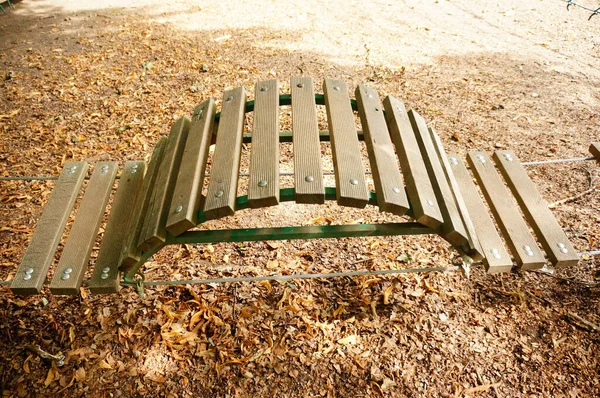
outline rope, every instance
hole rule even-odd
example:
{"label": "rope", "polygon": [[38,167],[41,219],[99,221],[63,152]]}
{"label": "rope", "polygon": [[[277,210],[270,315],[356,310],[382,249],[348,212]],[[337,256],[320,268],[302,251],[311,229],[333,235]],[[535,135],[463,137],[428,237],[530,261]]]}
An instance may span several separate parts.
{"label": "rope", "polygon": [[[582,157],[576,158],[559,159],[540,161],[522,162],[521,165],[526,166],[541,165],[559,163],[572,163],[596,160],[596,157]],[[0,181],[36,181],[57,180],[59,176],[7,176],[3,177],[0,177]],[[279,176],[294,176],[294,172],[281,172]],[[240,173],[239,177],[249,177],[249,173]],[[329,176],[334,175],[334,172],[324,172],[323,175]],[[365,175],[371,175],[372,171],[366,171]],[[209,178],[211,173],[207,173],[204,178]],[[120,175],[115,178],[119,179]],[[89,180],[89,177],[85,178]]]}

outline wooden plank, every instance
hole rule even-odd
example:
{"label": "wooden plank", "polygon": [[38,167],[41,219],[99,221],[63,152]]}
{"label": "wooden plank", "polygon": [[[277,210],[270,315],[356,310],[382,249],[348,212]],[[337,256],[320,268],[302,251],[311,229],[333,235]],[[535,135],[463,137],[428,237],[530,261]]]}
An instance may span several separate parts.
{"label": "wooden plank", "polygon": [[92,277],[88,286],[91,292],[95,294],[110,293],[116,293],[119,289],[119,261],[127,230],[134,207],[136,198],[141,187],[146,166],[144,161],[129,161],[125,164],[111,208],[109,217],[100,246]]}
{"label": "wooden plank", "polygon": [[380,210],[403,216],[410,206],[394,149],[377,91],[362,85],[357,87],[355,93],[362,125],[374,182],[377,200]]}
{"label": "wooden plank", "polygon": [[213,134],[216,105],[213,100],[209,99],[196,107],[181,160],[179,170],[169,211],[166,227],[167,231],[176,236],[197,225],[197,215],[201,206],[202,190],[209,150]]}
{"label": "wooden plank", "polygon": [[48,270],[54,259],[54,255],[71,211],[88,170],[88,162],[67,162],[64,167],[37,224],[34,234],[11,284],[11,289],[14,294],[25,295],[40,293],[43,284]]}
{"label": "wooden plank", "polygon": [[117,162],[98,162],[95,167],[82,200],[78,211],[50,285],[50,290],[53,294],[62,295],[77,295],[82,282],[106,207],[111,192],[118,167]]}
{"label": "wooden plank", "polygon": [[291,81],[293,146],[294,154],[294,171],[296,202],[318,204],[325,202],[323,174],[316,105],[315,101],[313,79],[308,77],[293,77]]}
{"label": "wooden plank", "polygon": [[152,198],[152,192],[158,171],[163,158],[164,150],[168,141],[168,137],[163,137],[157,144],[154,150],[142,183],[142,186],[135,200],[135,206],[128,226],[121,258],[119,261],[121,271],[127,271],[134,267],[140,259],[141,251],[137,246],[138,239],[142,231],[144,220],[144,216],[147,212],[150,201]]}
{"label": "wooden plank", "polygon": [[217,134],[215,150],[211,170],[211,176],[209,182],[206,201],[204,207],[204,213],[209,220],[234,214],[235,209],[235,202],[237,195],[237,190],[245,113],[246,94],[243,87],[225,91]]}
{"label": "wooden plank", "polygon": [[434,229],[438,228],[442,223],[443,219],[434,190],[428,175],[427,169],[422,157],[419,146],[404,105],[401,101],[389,95],[384,101],[384,107],[389,128],[398,156],[404,178],[406,189],[414,218],[417,222]]}
{"label": "wooden plank", "polygon": [[263,207],[277,205],[279,201],[279,89],[277,80],[257,82],[255,88],[254,122],[251,146],[250,169],[248,196],[248,203],[251,208]]}
{"label": "wooden plank", "polygon": [[324,84],[324,92],[331,142],[335,176],[337,189],[336,191],[338,205],[364,208],[368,202],[368,193],[364,175],[364,168],[362,164],[359,143],[353,113],[348,95],[348,91],[345,82],[341,80],[325,79]]}
{"label": "wooden plank", "polygon": [[495,151],[494,158],[501,172],[523,211],[527,220],[536,234],[552,264],[557,267],[575,265],[579,262],[579,256],[549,208],[547,203],[542,197],[518,159],[512,151]]}
{"label": "wooden plank", "polygon": [[468,245],[469,249],[467,253],[475,260],[479,261],[483,259],[483,250],[479,242],[472,220],[460,189],[448,160],[447,156],[440,138],[436,132],[431,128],[429,128],[430,135],[439,159],[442,165],[443,170],[453,195],[459,213],[468,236]]}
{"label": "wooden plank", "polygon": [[517,264],[523,270],[542,268],[546,262],[543,254],[539,248],[526,223],[521,216],[518,208],[500,177],[496,169],[485,152],[471,151],[468,155],[467,159],[492,212]]}
{"label": "wooden plank", "polygon": [[138,248],[145,252],[151,252],[165,242],[166,238],[166,224],[175,183],[178,173],[182,155],[190,125],[190,121],[185,117],[181,117],[173,126],[164,153],[160,168],[157,174],[151,200],[146,214],[144,218],[144,225],[138,241]]}
{"label": "wooden plank", "polygon": [[506,249],[502,240],[494,225],[494,223],[482,199],[477,190],[472,178],[467,169],[462,159],[455,155],[448,155],[449,164],[452,170],[476,232],[476,236],[481,247],[482,254],[484,254],[483,263],[485,268],[488,273],[493,273],[508,272],[512,269],[513,263],[509,253]]}
{"label": "wooden plank", "polygon": [[595,157],[598,162],[600,162],[600,143],[591,143],[590,147],[589,148],[590,153]]}
{"label": "wooden plank", "polygon": [[[437,200],[444,221],[441,226],[440,234],[453,245],[458,247],[468,245],[468,235],[447,180],[440,160],[438,156],[426,124],[423,118],[412,109],[408,114],[415,135]],[[417,185],[421,182],[417,180]]]}

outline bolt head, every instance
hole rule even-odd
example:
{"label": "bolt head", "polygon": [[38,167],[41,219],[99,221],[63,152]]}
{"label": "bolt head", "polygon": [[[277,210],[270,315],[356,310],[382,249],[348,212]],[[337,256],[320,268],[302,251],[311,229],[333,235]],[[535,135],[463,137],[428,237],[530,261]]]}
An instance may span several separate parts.
{"label": "bolt head", "polygon": [[357,185],[358,184],[358,180],[353,178],[354,179],[350,179],[350,183],[353,185]]}
{"label": "bolt head", "polygon": [[63,274],[61,277],[62,280],[66,280],[70,279],[70,274]]}
{"label": "bolt head", "polygon": [[260,90],[262,92],[264,92],[268,90],[267,87],[261,87]]}
{"label": "bolt head", "polygon": [[267,181],[265,180],[261,180],[258,182],[258,186],[261,187],[265,187],[267,185]]}
{"label": "bolt head", "polygon": [[32,275],[30,274],[26,274],[23,276],[23,280],[30,280],[32,277]]}
{"label": "bolt head", "polygon": [[427,200],[428,205],[432,207],[434,206],[434,202],[431,200]]}
{"label": "bolt head", "polygon": [[309,175],[305,177],[305,181],[308,182],[312,182],[314,181],[314,177],[311,175]]}
{"label": "bolt head", "polygon": [[229,96],[226,98],[226,102],[229,102],[233,100],[233,96]]}
{"label": "bolt head", "polygon": [[524,248],[523,249],[528,256],[533,256],[534,254],[530,246],[526,245],[522,247]]}
{"label": "bolt head", "polygon": [[105,280],[106,279],[107,279],[109,275],[105,273],[102,273],[101,275],[101,279]]}
{"label": "bolt head", "polygon": [[102,271],[104,273],[108,273],[110,272],[110,268],[108,267],[104,267]]}
{"label": "bolt head", "polygon": [[34,270],[32,270],[34,269],[30,267],[26,269],[25,272],[27,274],[32,274]]}
{"label": "bolt head", "polygon": [[220,190],[215,193],[215,197],[219,198],[223,196],[224,195],[224,191]]}
{"label": "bolt head", "polygon": [[108,172],[109,167],[106,165],[105,165],[101,167],[101,174],[104,175]]}
{"label": "bolt head", "polygon": [[298,83],[297,86],[299,88],[303,88],[304,87],[303,83]]}
{"label": "bolt head", "polygon": [[369,98],[373,98],[373,95],[370,93],[368,93],[367,96]]}
{"label": "bolt head", "polygon": [[130,169],[130,173],[132,174],[136,173],[138,169],[138,165],[136,164],[134,164]]}
{"label": "bolt head", "polygon": [[175,211],[177,212],[175,213],[179,213],[183,210],[183,206],[182,205],[178,205]]}
{"label": "bolt head", "polygon": [[63,273],[65,274],[69,274],[72,273],[73,269],[71,268],[68,268],[64,269]]}
{"label": "bolt head", "polygon": [[336,91],[340,91],[340,87],[339,86],[335,86],[332,88]]}
{"label": "bolt head", "polygon": [[393,192],[398,193],[402,192],[400,191],[402,190],[398,187],[394,187],[392,188]]}

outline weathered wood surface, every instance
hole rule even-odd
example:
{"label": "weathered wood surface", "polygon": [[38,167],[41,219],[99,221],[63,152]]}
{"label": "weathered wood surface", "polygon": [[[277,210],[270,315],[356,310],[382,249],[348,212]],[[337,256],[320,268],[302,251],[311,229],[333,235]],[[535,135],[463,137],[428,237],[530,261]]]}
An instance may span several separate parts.
{"label": "weathered wood surface", "polygon": [[598,143],[592,143],[589,148],[590,153],[595,157],[598,162],[600,162],[600,142]]}
{"label": "weathered wood surface", "polygon": [[301,203],[324,203],[325,199],[324,190],[323,174],[317,115],[314,93],[313,79],[306,77],[292,77],[291,82],[293,145],[294,155],[294,174],[296,202]]}
{"label": "weathered wood surface", "polygon": [[477,180],[517,264],[524,270],[542,268],[546,262],[545,258],[522,216],[516,204],[486,152],[472,151],[468,153],[467,160]]}
{"label": "weathered wood surface", "polygon": [[541,196],[535,185],[531,180],[519,160],[512,151],[496,151],[494,155],[495,160],[509,187],[517,200],[527,219],[537,236],[552,264],[557,267],[575,265],[579,262],[579,256],[561,227],[549,208],[547,203]]}
{"label": "weathered wood surface", "polygon": [[378,205],[381,211],[386,211],[398,215],[404,215],[410,207],[404,184],[392,142],[377,91],[365,86],[358,86],[355,93],[371,167]]}
{"label": "weathered wood surface", "polygon": [[100,162],[96,164],[75,219],[50,285],[50,290],[53,294],[72,295],[78,294],[98,232],[114,182],[118,167],[117,162]]}
{"label": "weathered wood surface", "polygon": [[216,105],[213,100],[209,99],[198,106],[194,111],[181,161],[170,206],[166,227],[167,231],[176,236],[197,225],[197,216],[201,205],[202,191],[210,145],[213,134]]}
{"label": "weathered wood surface", "polygon": [[277,205],[279,201],[279,91],[277,79],[257,83],[255,87],[254,122],[251,146],[249,186],[248,191],[248,202],[250,207],[255,208]]}
{"label": "weathered wood surface", "polygon": [[204,207],[204,213],[208,219],[212,219],[232,215],[235,210],[235,203],[237,195],[237,190],[242,143],[242,135],[244,124],[246,93],[243,87],[225,91],[217,134],[215,149],[206,199]]}
{"label": "weathered wood surface", "polygon": [[141,187],[146,165],[144,161],[128,161],[124,165],[112,205],[110,213],[94,266],[94,270],[88,287],[92,293],[97,294],[116,293],[119,289],[119,261],[126,236],[127,230],[134,207],[136,198]]}
{"label": "weathered wood surface", "polygon": [[56,250],[68,219],[88,170],[88,162],[67,162],[64,167],[37,224],[34,234],[11,284],[11,290],[16,294],[36,294],[40,292],[46,277],[49,268],[53,261]]}

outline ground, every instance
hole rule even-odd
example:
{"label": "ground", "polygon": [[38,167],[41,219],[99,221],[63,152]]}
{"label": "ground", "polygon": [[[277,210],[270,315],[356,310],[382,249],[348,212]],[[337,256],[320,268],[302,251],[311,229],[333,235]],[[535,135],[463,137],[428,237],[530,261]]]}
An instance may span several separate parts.
{"label": "ground", "polygon": [[[351,86],[366,82],[383,96],[391,93],[422,114],[439,133],[448,152],[464,155],[467,150],[513,149],[522,161],[585,157],[589,143],[600,139],[600,19],[556,0],[456,1],[321,1],[285,2],[114,0],[110,1],[20,1],[0,17],[0,176],[56,175],[66,160],[129,160],[146,158],[177,117],[189,115],[195,105],[212,96],[220,104],[223,89],[244,85],[252,99],[255,81],[278,78],[283,92],[289,92],[289,78],[296,75],[313,76],[319,92],[324,77],[341,77]],[[600,396],[600,334],[571,315],[600,325],[600,257],[584,256],[578,266],[558,270],[553,276],[535,272],[487,275],[477,266],[469,276],[459,272],[200,285],[147,288],[142,299],[130,287],[113,296],[92,296],[84,289],[79,297],[52,296],[46,288],[40,296],[16,297],[3,285],[0,292],[0,386],[4,396],[331,396],[414,396],[569,397]],[[190,245],[161,250],[146,267],[147,280],[245,276],[366,269],[370,270],[451,265],[453,251],[440,238],[423,237]],[[0,280],[13,278],[54,182],[0,181]],[[319,207],[287,204],[275,208],[240,212],[236,216],[213,222],[210,227],[305,224],[331,219],[333,223],[392,220],[372,207],[364,211],[339,209],[334,203]],[[552,208],[578,252],[600,249],[600,204],[597,190]],[[578,195],[598,180],[599,167],[593,162],[527,168],[548,203]],[[37,346],[48,354],[65,354],[64,364],[42,358]],[[292,172],[289,147],[284,147],[282,170]],[[290,126],[289,109],[284,109],[282,127]],[[330,164],[330,148],[323,144],[325,164]],[[241,171],[247,170],[248,158],[244,155]]]}

